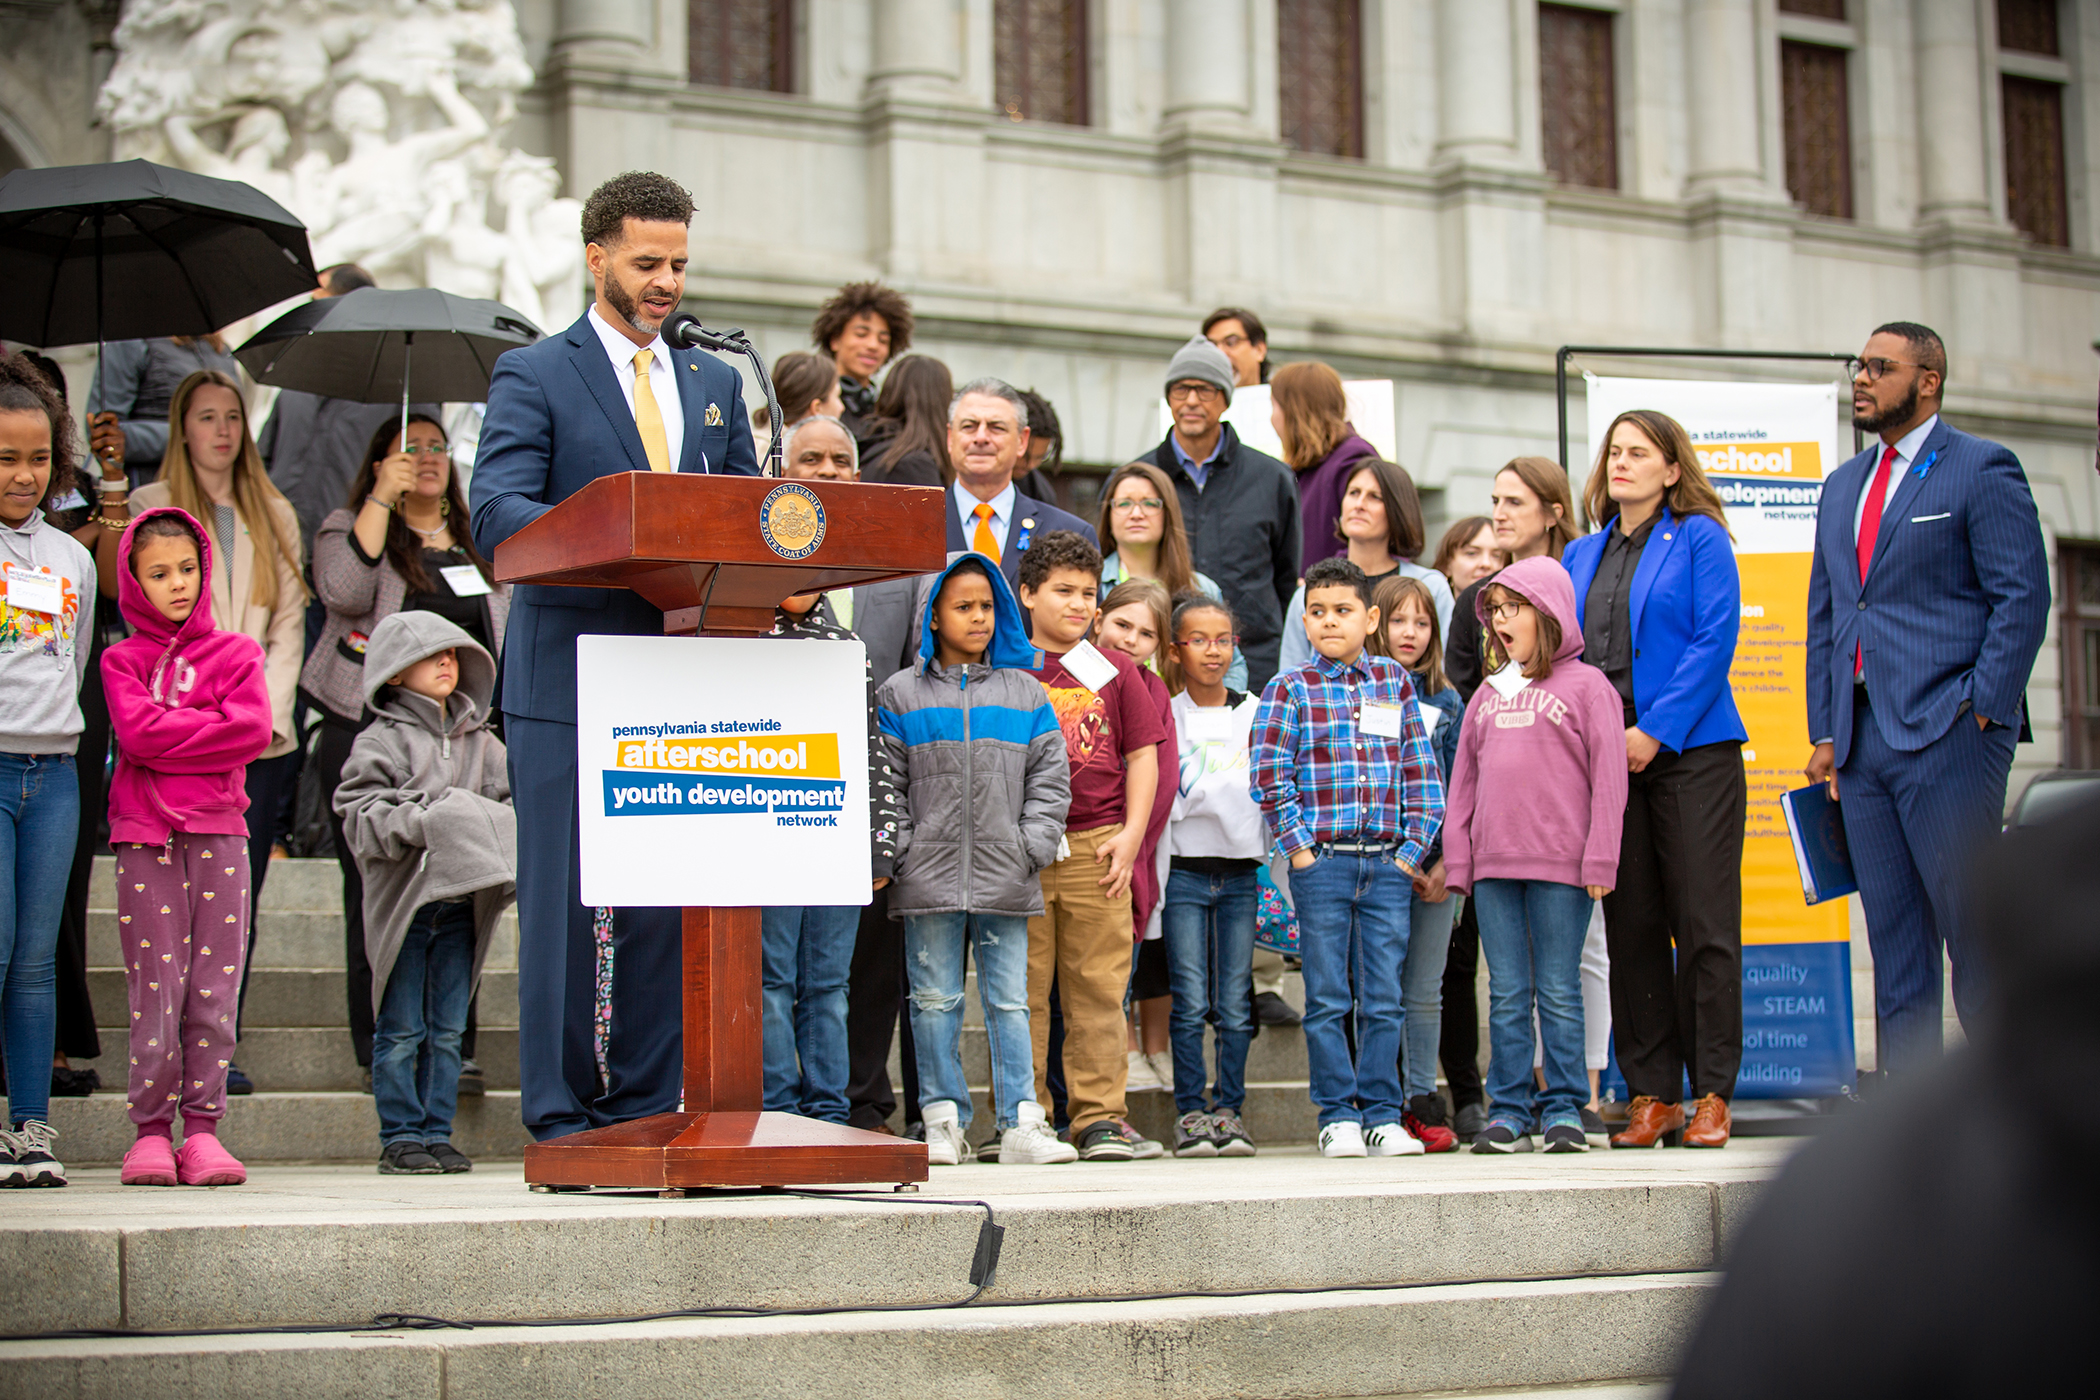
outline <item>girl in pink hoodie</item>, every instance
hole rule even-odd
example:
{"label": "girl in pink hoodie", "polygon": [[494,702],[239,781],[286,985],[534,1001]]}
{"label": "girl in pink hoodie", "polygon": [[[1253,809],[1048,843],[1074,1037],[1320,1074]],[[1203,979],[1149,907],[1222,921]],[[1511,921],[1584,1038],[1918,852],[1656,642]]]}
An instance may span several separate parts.
{"label": "girl in pink hoodie", "polygon": [[[236,1032],[236,1001],[249,930],[245,768],[270,743],[272,722],[262,649],[251,637],[216,628],[211,608],[209,537],[189,514],[173,507],[144,511],[127,529],[120,544],[119,605],[135,634],[105,651],[101,664],[119,756],[109,795],[111,839],[117,859],[118,913],[131,1010],[128,1108],[139,1137],[123,1159],[122,1183],[148,1185],[227,1185],[245,1182],[245,1169],[216,1139]],[[185,1137],[179,1154],[172,1149],[173,1121],[179,1105]]]}
{"label": "girl in pink hoodie", "polygon": [[[1476,1152],[1526,1151],[1536,1125],[1549,1153],[1587,1150],[1579,1113],[1588,1095],[1579,963],[1594,902],[1609,891],[1617,875],[1622,820],[1628,789],[1622,700],[1602,671],[1580,660],[1584,644],[1570,577],[1559,561],[1542,555],[1509,565],[1480,591],[1475,608],[1492,635],[1484,660],[1487,676],[1466,710],[1453,764],[1443,836],[1447,886],[1473,898],[1490,975],[1490,1122],[1475,1143]],[[1532,1020],[1535,1004],[1543,1046],[1544,1092],[1534,1090]]]}

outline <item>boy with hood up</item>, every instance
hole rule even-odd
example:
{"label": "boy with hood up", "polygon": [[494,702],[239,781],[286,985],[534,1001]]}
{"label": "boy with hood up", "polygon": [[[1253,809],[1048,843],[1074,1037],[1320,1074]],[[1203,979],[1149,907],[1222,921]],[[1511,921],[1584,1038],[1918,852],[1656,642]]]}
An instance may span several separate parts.
{"label": "boy with hood up", "polygon": [[384,619],[373,631],[365,653],[365,701],[375,719],[355,740],[334,800],[363,882],[366,944],[373,973],[374,1012],[373,1089],[381,1126],[380,1174],[419,1174],[469,1172],[473,1163],[449,1142],[458,1093],[461,1035],[496,923],[515,897],[516,837],[504,746],[488,726],[495,667],[490,655],[462,630],[434,613],[406,610]]}
{"label": "boy with hood up", "polygon": [[[105,651],[101,664],[119,757],[109,792],[111,839],[117,862],[118,914],[131,1012],[127,1106],[138,1137],[123,1159],[120,1182],[140,1185],[230,1185],[245,1182],[245,1168],[217,1140],[228,1070],[237,1034],[237,999],[250,925],[245,769],[271,742],[271,711],[261,647],[245,634],[217,628],[210,599],[213,553],[207,532],[182,509],[147,509],[127,527],[120,542],[119,607],[135,633]],[[173,1121],[179,1104],[185,1136],[179,1154],[172,1148]]]}
{"label": "boy with hood up", "polygon": [[955,1166],[971,1155],[964,1134],[973,1110],[960,1059],[965,938],[974,950],[991,1053],[993,1102],[1002,1164],[1076,1161],[1077,1151],[1054,1137],[1033,1091],[1035,1077],[1028,1008],[1028,919],[1044,910],[1037,873],[1056,859],[1071,796],[1063,733],[1045,690],[1029,672],[1037,660],[1022,613],[1000,570],[982,556],[962,553],[922,584],[919,662],[884,681],[876,696],[884,756],[903,792],[890,916],[902,919],[929,1163]]}
{"label": "boy with hood up", "polygon": [[[1526,1151],[1536,1123],[1549,1153],[1588,1150],[1579,1112],[1589,1095],[1584,1056],[1580,963],[1593,906],[1616,882],[1628,780],[1623,700],[1603,672],[1581,660],[1584,642],[1570,575],[1556,559],[1538,555],[1510,565],[1479,591],[1474,607],[1488,631],[1484,682],[1467,707],[1453,764],[1444,841],[1447,887],[1473,898],[1490,975],[1489,1123],[1475,1142],[1476,1153]],[[1543,1047],[1544,1093],[1534,1091],[1532,1020],[1535,1004]]]}

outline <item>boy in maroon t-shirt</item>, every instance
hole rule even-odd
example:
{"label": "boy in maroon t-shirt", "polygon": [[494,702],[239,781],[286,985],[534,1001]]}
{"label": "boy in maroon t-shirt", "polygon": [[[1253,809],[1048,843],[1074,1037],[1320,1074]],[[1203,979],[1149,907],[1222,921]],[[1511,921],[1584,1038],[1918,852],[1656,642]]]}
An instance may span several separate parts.
{"label": "boy in maroon t-shirt", "polygon": [[1025,554],[1019,567],[1018,598],[1031,619],[1031,642],[1045,654],[1035,674],[1048,693],[1066,740],[1072,797],[1066,832],[1067,852],[1040,873],[1045,913],[1029,921],[1028,989],[1038,1101],[1048,1103],[1049,1002],[1053,978],[1058,985],[1065,1027],[1063,1058],[1074,1144],[1083,1160],[1127,1160],[1161,1155],[1163,1148],[1138,1134],[1125,1119],[1126,1035],[1123,1008],[1133,949],[1131,881],[1146,822],[1126,822],[1127,812],[1150,814],[1159,778],[1156,746],[1166,737],[1161,721],[1128,656],[1095,649],[1084,640],[1094,620],[1101,561],[1096,549],[1075,532],[1044,533]]}

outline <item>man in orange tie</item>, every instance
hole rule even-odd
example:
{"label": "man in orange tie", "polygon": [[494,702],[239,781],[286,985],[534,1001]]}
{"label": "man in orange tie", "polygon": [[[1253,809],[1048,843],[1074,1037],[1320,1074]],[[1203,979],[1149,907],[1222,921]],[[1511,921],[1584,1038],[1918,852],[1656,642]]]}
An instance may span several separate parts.
{"label": "man in orange tie", "polygon": [[1021,494],[1013,479],[1024,459],[1030,435],[1024,397],[1018,389],[997,378],[981,378],[962,386],[951,405],[948,448],[955,475],[950,495],[947,541],[949,552],[977,552],[997,562],[1010,583],[1017,578],[1020,559],[1031,541],[1052,530],[1073,530],[1099,546],[1093,526],[1049,503]]}

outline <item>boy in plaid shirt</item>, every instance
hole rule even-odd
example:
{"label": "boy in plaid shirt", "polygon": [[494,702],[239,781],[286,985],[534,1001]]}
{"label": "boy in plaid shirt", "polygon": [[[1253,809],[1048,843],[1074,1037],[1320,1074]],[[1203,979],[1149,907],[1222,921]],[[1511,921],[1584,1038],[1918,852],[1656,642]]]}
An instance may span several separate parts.
{"label": "boy in plaid shirt", "polygon": [[[1292,896],[1299,921],[1307,1004],[1304,1018],[1313,1098],[1319,1110],[1321,1152],[1328,1157],[1416,1155],[1425,1149],[1403,1124],[1404,1099],[1397,1069],[1402,1031],[1401,975],[1408,942],[1412,882],[1443,819],[1444,797],[1437,765],[1406,670],[1397,662],[1366,652],[1365,642],[1381,623],[1365,574],[1344,558],[1317,561],[1306,573],[1304,623],[1316,654],[1312,660],[1273,678],[1254,718],[1251,754],[1251,790],[1290,863]],[[1353,1012],[1355,1056],[1342,1023]]]}

